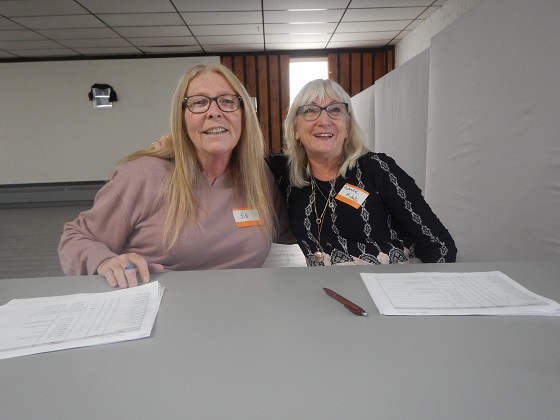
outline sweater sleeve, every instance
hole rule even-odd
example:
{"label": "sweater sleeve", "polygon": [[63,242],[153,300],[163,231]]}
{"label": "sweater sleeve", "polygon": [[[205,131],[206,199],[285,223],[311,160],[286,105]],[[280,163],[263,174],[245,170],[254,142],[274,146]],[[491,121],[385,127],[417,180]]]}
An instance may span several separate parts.
{"label": "sweater sleeve", "polygon": [[158,163],[156,158],[143,158],[126,163],[118,167],[110,180],[97,194],[92,208],[80,214],[76,220],[65,224],[58,249],[60,262],[63,270],[67,275],[76,275],[95,274],[99,265],[105,260],[119,254],[127,242],[129,236],[142,217],[147,217],[153,210],[161,185],[150,185],[162,178],[157,172],[163,162]]}
{"label": "sweater sleeve", "polygon": [[372,162],[374,169],[377,189],[387,208],[388,212],[391,217],[392,224],[400,239],[413,244],[415,255],[423,262],[455,262],[457,250],[454,241],[449,232],[434,213],[424,198],[420,189],[412,178],[390,157],[382,153],[372,154]]}

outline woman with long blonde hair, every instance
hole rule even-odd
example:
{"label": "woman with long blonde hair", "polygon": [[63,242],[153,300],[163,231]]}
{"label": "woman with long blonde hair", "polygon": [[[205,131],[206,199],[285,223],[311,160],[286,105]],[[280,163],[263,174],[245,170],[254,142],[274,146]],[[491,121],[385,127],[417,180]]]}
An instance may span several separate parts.
{"label": "woman with long blonde hair", "polygon": [[264,144],[258,120],[247,92],[235,75],[222,64],[200,64],[187,71],[177,86],[172,103],[170,140],[159,149],[147,148],[126,157],[116,169],[111,179],[97,194],[93,208],[83,213],[74,222],[66,223],[59,247],[60,262],[67,275],[99,274],[105,277],[111,286],[129,287],[138,284],[137,272],[142,281],[149,281],[149,271],[260,267],[266,258],[273,240],[288,243],[292,241],[284,206],[276,184],[263,159]]}

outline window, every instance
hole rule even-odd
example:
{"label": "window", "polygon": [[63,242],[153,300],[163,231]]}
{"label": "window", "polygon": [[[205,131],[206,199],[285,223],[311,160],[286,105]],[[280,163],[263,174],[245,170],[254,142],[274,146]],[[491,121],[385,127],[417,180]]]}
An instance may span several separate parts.
{"label": "window", "polygon": [[302,87],[308,82],[319,78],[326,79],[328,78],[328,62],[326,57],[320,57],[316,58],[291,58],[289,68],[290,100],[290,104],[292,103],[295,97]]}

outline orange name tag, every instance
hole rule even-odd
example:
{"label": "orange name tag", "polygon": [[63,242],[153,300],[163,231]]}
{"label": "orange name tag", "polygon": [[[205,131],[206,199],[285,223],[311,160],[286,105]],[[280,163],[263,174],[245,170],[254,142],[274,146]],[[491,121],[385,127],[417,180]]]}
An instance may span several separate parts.
{"label": "orange name tag", "polygon": [[344,185],[335,198],[355,208],[359,208],[369,195],[367,191],[348,183]]}
{"label": "orange name tag", "polygon": [[242,208],[232,208],[233,214],[237,227],[247,227],[252,226],[263,225],[261,220],[258,212],[256,209]]}

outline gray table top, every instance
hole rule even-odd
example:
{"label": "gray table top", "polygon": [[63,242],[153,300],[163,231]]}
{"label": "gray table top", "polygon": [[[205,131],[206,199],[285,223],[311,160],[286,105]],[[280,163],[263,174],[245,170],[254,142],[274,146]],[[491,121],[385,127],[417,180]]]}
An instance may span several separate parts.
{"label": "gray table top", "polygon": [[[389,317],[380,315],[360,276],[359,272],[468,271],[501,271],[534,292],[560,302],[560,262],[501,262],[380,266],[254,269],[165,273],[154,276],[166,289],[151,338],[101,346],[88,347],[0,360],[0,417],[8,419],[156,419],[343,419],[546,419],[560,417],[560,320],[553,317],[493,317],[477,316],[455,317]],[[95,276],[0,280],[0,305],[12,299],[111,290],[102,278]],[[322,287],[329,287],[366,309],[368,317],[355,316],[323,292]]]}

